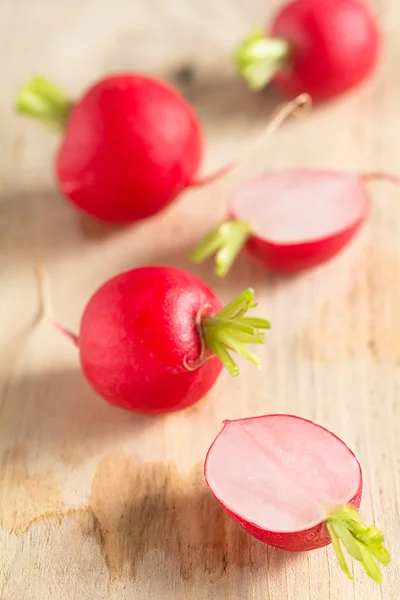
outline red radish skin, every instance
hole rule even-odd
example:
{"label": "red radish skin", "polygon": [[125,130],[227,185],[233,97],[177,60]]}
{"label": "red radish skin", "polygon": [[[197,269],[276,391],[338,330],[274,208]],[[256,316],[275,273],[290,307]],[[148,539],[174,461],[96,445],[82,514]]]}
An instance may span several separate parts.
{"label": "red radish skin", "polygon": [[228,219],[198,245],[191,254],[193,262],[201,262],[216,252],[216,275],[225,276],[238,253],[243,246],[262,263],[271,273],[293,273],[312,268],[333,258],[351,241],[369,214],[371,201],[365,183],[375,179],[385,179],[399,184],[398,178],[380,173],[362,175],[324,170],[294,170],[271,173],[247,182],[236,190],[231,199]]}
{"label": "red radish skin", "polygon": [[[334,434],[311,421],[291,415],[274,414],[226,422],[207,453],[204,468],[205,478],[212,493],[224,510],[232,517],[252,536],[265,543],[288,551],[301,552],[317,549],[328,545],[333,541],[328,530],[338,517],[340,510],[358,510],[361,500],[363,483],[361,467],[353,452]],[[387,564],[391,559],[382,545],[383,539],[369,541],[371,548],[379,553],[382,564]],[[360,530],[350,531],[355,540],[366,539],[365,531],[372,532],[372,528],[361,526]],[[341,566],[349,576],[347,566],[339,552]],[[368,574],[378,581],[380,574],[379,570]],[[378,530],[373,528],[373,538]]]}
{"label": "red radish skin", "polygon": [[[257,221],[256,213],[251,220],[251,202],[254,197],[249,186],[243,190],[239,190],[232,200],[232,217],[253,222],[253,233],[246,243],[246,249],[260,260],[271,272],[292,273],[311,268],[336,256],[351,240],[369,214],[370,200],[364,183],[361,177],[352,174],[324,171],[294,171],[275,174],[253,181],[251,187],[265,187],[262,197],[264,208],[271,199],[271,210],[264,214],[264,224],[271,234],[267,237],[261,237],[262,228]],[[284,209],[277,204],[285,201],[285,193],[289,201]],[[241,195],[250,191],[247,201]],[[336,193],[329,194],[332,188],[336,188]],[[302,223],[308,232],[304,231],[302,236]],[[282,230],[279,238],[278,227]],[[270,188],[273,194],[269,197]],[[307,227],[307,219],[311,221]],[[318,189],[321,195],[317,197]]]}
{"label": "red radish skin", "polygon": [[[224,309],[215,294],[195,275],[177,268],[161,266],[150,266],[127,271],[111,279],[98,289],[89,301],[84,311],[77,340],[82,370],[88,382],[96,392],[110,403],[132,411],[153,414],[183,409],[202,399],[214,384],[224,363],[233,376],[239,374],[236,365],[226,352],[230,344],[236,344],[238,352],[260,366],[259,359],[247,350],[235,332],[242,330],[248,334],[248,343],[263,343],[264,338],[259,329],[269,328],[268,322],[261,319],[247,319],[243,314],[254,305],[254,293],[249,289]],[[219,323],[219,315],[225,319]]]}
{"label": "red radish skin", "polygon": [[104,79],[89,89],[75,106],[70,115],[56,161],[56,172],[61,191],[79,208],[98,219],[109,222],[126,223],[152,216],[169,204],[192,180],[200,165],[203,146],[202,134],[198,120],[191,108],[181,96],[167,84],[146,76],[120,75]]}
{"label": "red radish skin", "polygon": [[239,71],[253,90],[261,89],[271,80],[276,88],[290,96],[305,92],[311,95],[314,101],[324,101],[338,96],[359,85],[373,73],[379,59],[382,43],[382,38],[378,22],[369,5],[364,0],[295,0],[283,6],[274,17],[267,30],[256,30],[238,49],[236,59]]}
{"label": "red radish skin", "polygon": [[63,135],[55,163],[55,173],[61,192],[75,207],[94,218],[108,223],[123,224],[151,217],[167,206],[188,186],[206,184],[225,174],[226,167],[202,180],[195,177],[201,164],[203,149],[203,137],[199,122],[192,108],[178,92],[164,81],[143,74],[125,73],[106,77],[91,86],[74,104],[57,88],[44,79],[35,77],[21,89],[17,101],[17,112],[34,118]]}
{"label": "red radish skin", "polygon": [[[21,89],[17,99],[16,112],[32,117],[63,136],[56,158],[55,170],[59,187],[64,196],[82,213],[101,221],[118,225],[141,220],[152,216],[165,208],[187,187],[196,188],[209,185],[228,174],[243,160],[244,153],[236,160],[201,178],[197,176],[203,152],[203,141],[201,127],[190,105],[167,83],[149,76],[136,74],[122,74],[104,78],[89,88],[74,104],[60,90],[44,78],[34,77]],[[260,138],[263,139],[279,126],[288,116],[311,104],[310,96],[302,94],[291,101],[277,108],[268,120]]]}

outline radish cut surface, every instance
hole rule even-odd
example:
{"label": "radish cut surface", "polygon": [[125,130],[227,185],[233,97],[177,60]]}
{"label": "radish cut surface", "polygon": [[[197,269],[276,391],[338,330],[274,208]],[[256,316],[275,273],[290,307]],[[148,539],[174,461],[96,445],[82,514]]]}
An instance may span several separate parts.
{"label": "radish cut surface", "polygon": [[231,206],[234,217],[251,223],[253,235],[276,244],[300,244],[332,237],[348,229],[354,228],[364,220],[369,208],[369,200],[363,180],[357,174],[323,171],[288,171],[269,174],[251,181],[239,188],[233,197]]}
{"label": "radish cut surface", "polygon": [[[294,533],[312,529],[325,521],[327,514],[334,506],[354,503],[358,507],[361,494],[362,478],[360,465],[351,450],[338,438],[327,430],[309,421],[294,416],[277,414],[233,421],[227,421],[208,452],[205,465],[205,477],[212,492],[225,509],[251,533],[260,539],[285,548],[285,540],[265,537],[261,532]],[[320,544],[314,540],[311,546],[302,548],[298,540],[293,548],[287,549],[305,550],[327,544],[329,540],[325,533]],[[251,527],[259,529],[258,534]]]}

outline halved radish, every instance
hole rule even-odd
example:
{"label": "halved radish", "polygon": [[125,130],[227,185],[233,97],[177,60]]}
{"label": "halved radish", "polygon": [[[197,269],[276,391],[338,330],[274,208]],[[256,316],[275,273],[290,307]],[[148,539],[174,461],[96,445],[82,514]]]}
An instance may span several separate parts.
{"label": "halved radish", "polygon": [[213,494],[224,509],[250,534],[264,543],[290,551],[307,551],[323,547],[332,542],[341,567],[346,574],[351,577],[341,548],[340,541],[354,558],[362,563],[368,575],[377,582],[381,582],[381,573],[374,559],[387,566],[391,558],[383,545],[384,537],[374,526],[369,527],[364,524],[358,512],[362,493],[362,470],[353,452],[336,436],[324,428],[308,420],[291,415],[273,414],[259,417],[227,421],[209,449],[205,463],[205,478]]}
{"label": "halved radish", "polygon": [[266,174],[256,179],[250,180],[236,190],[231,200],[229,218],[198,245],[191,254],[192,261],[201,262],[216,252],[215,275],[225,276],[243,245],[272,272],[296,272],[315,266],[332,258],[348,244],[368,215],[370,204],[370,199],[365,185],[367,180],[384,179],[399,183],[396,177],[381,173],[359,174],[325,170],[293,170]]}

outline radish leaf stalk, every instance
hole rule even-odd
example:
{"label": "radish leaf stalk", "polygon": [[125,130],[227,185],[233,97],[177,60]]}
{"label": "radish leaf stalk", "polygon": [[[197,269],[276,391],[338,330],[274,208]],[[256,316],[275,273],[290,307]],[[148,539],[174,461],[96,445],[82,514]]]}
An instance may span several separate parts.
{"label": "radish leaf stalk", "polygon": [[16,111],[21,114],[31,117],[40,122],[49,129],[55,132],[59,133],[64,130],[71,110],[72,104],[63,91],[48,80],[42,77],[36,76],[30,79],[19,91],[16,102]]}
{"label": "radish leaf stalk", "polygon": [[368,576],[378,583],[382,583],[382,575],[378,566],[375,560],[386,566],[390,563],[390,556],[387,550],[383,545],[384,539],[384,535],[374,526],[366,526],[356,509],[350,505],[334,510],[326,520],[326,525],[339,563],[341,568],[348,577],[352,580],[341,546],[341,542],[352,557],[361,563]]}
{"label": "radish leaf stalk", "polygon": [[198,245],[191,253],[190,258],[194,263],[201,263],[215,253],[215,268],[214,273],[218,276],[222,277],[227,274],[235,259],[242,249],[251,232],[251,224],[243,220],[229,220],[221,224],[202,241]]}
{"label": "radish leaf stalk", "polygon": [[266,341],[262,330],[270,329],[271,325],[267,320],[249,318],[245,316],[248,310],[256,306],[254,299],[254,290],[250,288],[243,292],[235,299],[214,316],[204,317],[201,321],[201,329],[206,348],[217,356],[232,376],[237,376],[240,372],[230,353],[235,352],[260,367],[262,362],[258,356],[246,348],[246,344],[262,344]]}
{"label": "radish leaf stalk", "polygon": [[290,46],[283,38],[267,36],[262,29],[257,28],[239,47],[235,55],[235,59],[238,72],[247,82],[250,89],[254,91],[258,91],[264,88],[278,71],[280,71],[287,61],[290,55]]}

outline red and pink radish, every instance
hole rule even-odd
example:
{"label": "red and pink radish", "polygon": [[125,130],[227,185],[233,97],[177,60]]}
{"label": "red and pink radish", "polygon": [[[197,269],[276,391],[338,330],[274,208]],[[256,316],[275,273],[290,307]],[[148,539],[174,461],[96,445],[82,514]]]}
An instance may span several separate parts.
{"label": "red and pink radish", "polygon": [[231,199],[228,219],[202,241],[191,253],[191,261],[202,262],[215,253],[215,275],[225,276],[243,246],[262,263],[269,271],[277,273],[294,273],[313,267],[334,257],[350,242],[369,214],[370,199],[366,186],[367,180],[382,179],[399,184],[399,179],[394,176],[381,173],[372,173],[363,175],[327,170],[295,170],[269,173],[244,184],[235,191]]}
{"label": "red and pink radish", "polygon": [[382,42],[379,24],[368,3],[363,0],[295,0],[283,5],[267,27],[255,30],[252,35],[241,44],[236,53],[236,62],[239,73],[244,77],[251,89],[260,90],[270,81],[281,91],[290,96],[306,92],[316,101],[326,100],[339,95],[357,86],[371,75],[379,59]]}
{"label": "red and pink radish", "polygon": [[248,533],[264,543],[289,551],[300,552],[314,550],[332,543],[341,567],[346,574],[351,577],[342,549],[341,543],[352,557],[361,562],[367,574],[377,582],[381,582],[382,576],[376,560],[386,566],[391,558],[383,545],[384,535],[373,526],[366,526],[358,512],[362,494],[362,471],[358,460],[345,443],[328,430],[308,420],[285,414],[274,414],[258,417],[227,421],[209,449],[205,462],[204,472],[207,483],[218,502]]}
{"label": "red and pink radish", "polygon": [[192,108],[175,89],[163,81],[146,75],[133,73],[109,76],[89,87],[79,100],[73,102],[57,87],[41,77],[34,77],[18,93],[16,111],[33,118],[63,136],[55,161],[55,172],[60,190],[79,210],[101,221],[117,224],[123,224],[150,217],[166,207],[178,194],[191,185],[204,185],[224,175],[225,168],[203,179],[196,177],[202,159],[203,141],[201,126]]}
{"label": "red and pink radish", "polygon": [[260,366],[260,359],[247,348],[247,344],[263,344],[265,340],[263,330],[270,328],[269,322],[263,319],[246,316],[247,311],[255,306],[253,289],[246,290],[224,308],[214,293],[196,276],[178,268],[163,266],[150,266],[131,270],[118,275],[107,282],[96,291],[85,308],[77,336],[60,327],[76,344],[79,350],[81,367],[88,382],[97,393],[112,404],[132,411],[146,413],[161,413],[186,408],[203,398],[214,384],[224,365],[233,377],[239,374],[238,368],[231,355],[232,351]]}

